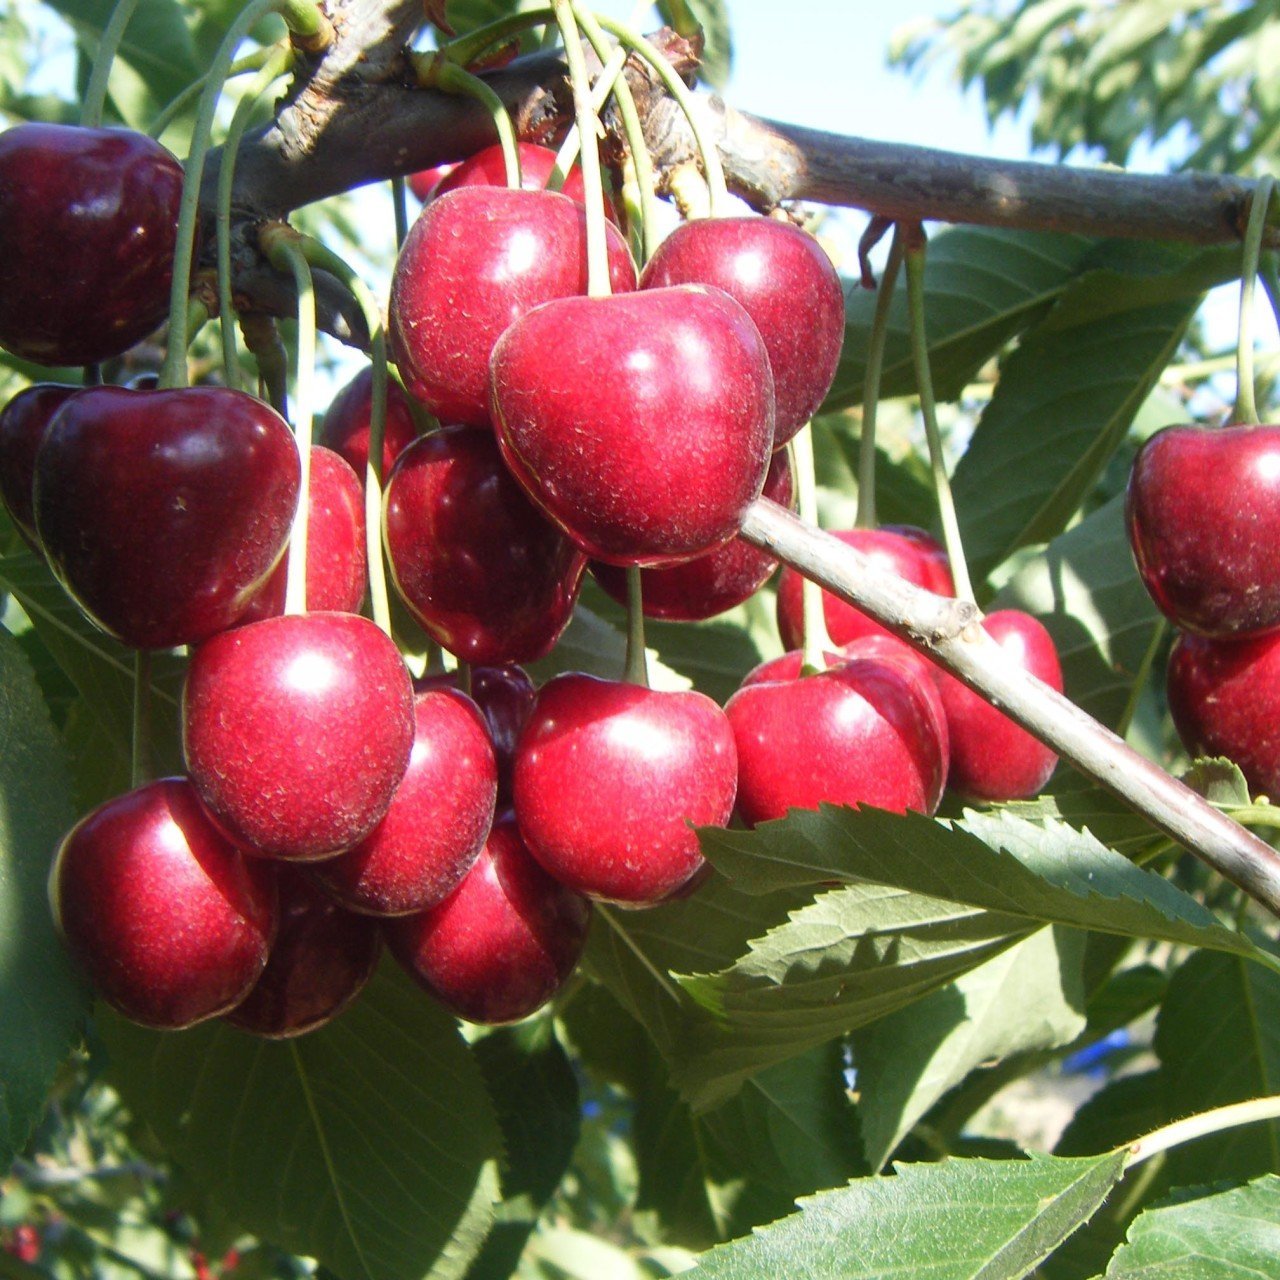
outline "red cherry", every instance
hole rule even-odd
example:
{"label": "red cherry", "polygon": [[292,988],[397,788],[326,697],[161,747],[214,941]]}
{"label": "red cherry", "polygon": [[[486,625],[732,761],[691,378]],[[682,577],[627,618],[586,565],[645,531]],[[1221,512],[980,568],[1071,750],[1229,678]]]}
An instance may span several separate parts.
{"label": "red cherry", "polygon": [[494,418],[504,459],[535,502],[591,556],[613,563],[650,565],[687,559],[722,546],[736,534],[748,506],[760,495],[769,464],[772,433],[772,380],[763,344],[745,311],[723,292],[698,285],[603,297],[561,298],[526,315],[505,332],[494,350],[492,366]]}
{"label": "red cherry", "polygon": [[665,899],[685,884],[704,864],[693,826],[724,826],[733,808],[737,764],[732,734],[723,714],[712,700],[697,692],[664,692],[572,672],[555,678],[543,687],[516,750],[513,790],[517,820],[531,852],[552,876],[588,896],[629,906],[648,906]]}
{"label": "red cherry", "polygon": [[833,264],[814,236],[790,224],[771,218],[753,216],[733,218],[702,218],[680,225],[663,241],[642,273],[641,289],[687,284],[713,285],[732,295],[747,311],[763,338],[775,382],[776,410],[774,449],[786,443],[817,412],[834,378],[843,341],[845,322],[843,287]]}
{"label": "red cherry", "polygon": [[1174,724],[1187,750],[1194,756],[1227,756],[1240,767],[1253,794],[1280,796],[1280,736],[1275,728],[1280,721],[1280,634],[1229,640],[1215,640],[1188,634],[1179,635],[1171,651],[1167,679],[1168,701]]}
{"label": "red cherry", "polygon": [[225,1015],[226,1020],[241,1029],[263,1037],[279,1039],[303,1035],[331,1021],[353,1001],[373,974],[381,948],[381,935],[375,922],[343,909],[296,870],[281,864],[277,869],[280,925],[265,968],[246,998]]}
{"label": "red cherry", "polygon": [[[950,734],[951,756],[950,786],[965,795],[994,802],[1034,797],[1047,783],[1058,761],[1054,752],[956,679],[937,668],[936,675]],[[1009,665],[1025,670],[1062,693],[1063,678],[1056,647],[1047,630],[1034,617],[1017,610],[1000,610],[983,618],[983,629],[999,644]]]}
{"label": "red cherry", "polygon": [[511,814],[500,816],[473,867],[451,896],[426,912],[386,922],[383,929],[392,954],[427,991],[458,1016],[476,1023],[505,1023],[525,1018],[555,995],[573,971],[585,944],[591,913],[591,903],[551,877],[530,857]]}
{"label": "red cherry", "polygon": [[454,426],[424,436],[402,455],[387,484],[383,534],[394,584],[414,616],[432,638],[464,661],[485,664],[532,661],[546,654],[569,623],[587,558],[529,502],[504,465],[492,435]]}
{"label": "red cherry", "polygon": [[407,183],[414,196],[422,203],[430,199],[437,184],[457,166],[457,162],[450,162],[410,174],[407,179]]}
{"label": "red cherry", "polygon": [[39,1232],[33,1224],[23,1223],[14,1228],[11,1241],[5,1248],[20,1261],[31,1267],[38,1262],[42,1249],[42,1240]]}
{"label": "red cherry", "polygon": [[912,810],[933,814],[940,800],[946,776],[946,755],[938,737],[936,706],[925,693],[921,682],[895,663],[873,658],[855,658],[815,675],[792,680],[756,683],[739,689],[725,706],[739,754],[738,811],[749,825],[784,816],[790,808],[816,809],[820,803],[873,806],[897,812]]}
{"label": "red cherry", "polygon": [[1143,583],[1161,611],[1181,628],[1208,636],[1226,637],[1259,633],[1280,627],[1280,425],[1207,428],[1180,425],[1157,432],[1138,451],[1128,483],[1126,513],[1131,544]]}
{"label": "red cherry", "polygon": [[99,806],[74,826],[58,847],[51,874],[50,895],[57,927],[103,998],[126,1017],[148,1026],[176,1030],[225,1012],[245,997],[264,968],[276,926],[276,887],[271,868],[242,855],[212,824],[186,779],[170,778],[148,784]]}
{"label": "red cherry", "polygon": [[38,551],[40,547],[35,521],[33,502],[35,459],[49,422],[66,400],[84,389],[78,386],[48,383],[38,383],[24,389],[11,398],[0,412],[0,497],[13,522],[29,546]]}
{"label": "red cherry", "polygon": [[201,387],[146,392],[93,386],[68,399],[49,424],[36,458],[34,496],[37,531],[54,573],[95,623],[130,646],[156,649],[197,642],[236,623],[283,553],[298,498],[299,466],[297,446],[285,422],[270,407],[248,395],[225,388]]}
{"label": "red cherry", "polygon": [[497,768],[487,729],[475,704],[453,689],[435,688],[414,694],[415,734],[408,766],[385,817],[368,836],[347,851],[314,867],[315,880],[350,909],[377,915],[398,915],[425,910],[452,892],[476,858],[493,821],[497,784]]}
{"label": "red cherry", "polygon": [[[885,526],[880,528],[835,531],[833,536],[871,559],[874,564],[936,594],[954,596],[955,590],[944,550],[929,534],[910,526]],[[802,577],[789,567],[784,567],[778,583],[777,602],[778,627],[784,646],[789,649],[802,647],[803,642]],[[829,635],[834,644],[841,645],[865,635],[890,633],[864,613],[828,592],[823,592],[823,612]]]}
{"label": "red cherry", "polygon": [[[391,287],[390,334],[393,353],[407,389],[443,422],[489,426],[489,361],[495,342],[514,320],[549,300],[586,292],[585,212],[560,193],[467,186],[431,202],[412,226],[397,260]],[[611,225],[608,229],[610,280],[615,293],[635,287],[635,268],[623,237]]]}
{"label": "red cherry", "polygon": [[0,339],[0,345],[21,357],[49,365],[87,365],[119,355],[153,331],[167,315],[183,175],[179,162],[156,141],[133,131],[25,122],[0,133]]}
{"label": "red cherry", "polygon": [[[365,368],[340,390],[325,413],[320,430],[319,443],[341,456],[352,468],[363,488],[367,471],[372,405],[372,369]],[[406,396],[394,379],[388,379],[383,452],[383,481],[388,476],[398,456],[419,434]]]}
{"label": "red cherry", "polygon": [[[642,570],[642,599],[644,616],[680,621],[696,621],[716,616],[744,602],[758,591],[777,568],[777,560],[737,536],[720,549],[677,565]],[[793,489],[790,465],[785,451],[777,451],[772,456],[761,495],[783,506],[791,506]],[[597,561],[591,563],[591,572],[606,593],[621,604],[627,601],[626,570]]]}
{"label": "red cherry", "polygon": [[[359,612],[366,595],[367,560],[363,489],[352,468],[340,456],[324,447],[312,446],[311,459],[307,544],[306,604],[309,611]],[[289,558],[288,551],[253,599],[240,620],[244,624],[280,615],[284,609]]]}
{"label": "red cherry", "polygon": [[182,705],[184,754],[196,790],[222,828],[238,843],[262,855],[311,861],[336,854],[364,838],[384,817],[408,763],[413,737],[412,683],[395,644],[371,621],[351,614],[317,613],[273,618],[215,636],[195,651],[188,671]]}

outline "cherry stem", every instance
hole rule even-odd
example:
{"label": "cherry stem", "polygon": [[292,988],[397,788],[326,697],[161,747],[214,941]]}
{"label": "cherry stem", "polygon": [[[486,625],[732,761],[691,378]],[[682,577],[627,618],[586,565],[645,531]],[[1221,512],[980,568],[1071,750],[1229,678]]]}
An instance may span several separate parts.
{"label": "cherry stem", "polygon": [[[183,110],[201,93],[208,81],[208,74],[204,74],[188,85],[163,108],[153,120],[147,131],[150,137],[157,140],[177,115]],[[227,74],[226,81],[252,71],[259,70],[273,54],[278,46],[267,46],[234,61]]]}
{"label": "cherry stem", "polygon": [[598,144],[598,120],[592,106],[589,74],[571,0],[554,0],[554,13],[563,41],[572,87],[576,124],[581,142],[581,168],[583,180],[586,224],[587,295],[594,298],[607,297],[611,293],[602,182]]}
{"label": "cherry stem", "polygon": [[297,510],[290,533],[284,609],[286,615],[306,613],[306,582],[311,450],[313,425],[312,399],[316,351],[316,306],[311,267],[303,250],[300,235],[284,223],[271,223],[260,232],[259,240],[263,251],[276,270],[289,271],[293,276],[298,297],[297,325],[298,329],[293,412],[295,436],[300,456],[301,470]]}
{"label": "cherry stem", "polygon": [[915,224],[902,224],[905,257],[911,344],[919,401],[929,449],[932,476],[939,509],[944,541],[959,599],[972,602],[975,598],[960,535],[958,520],[946,468],[936,414],[936,404],[932,385],[924,304],[926,244],[923,226]]}
{"label": "cherry stem", "polygon": [[146,650],[136,650],[135,655],[132,718],[131,771],[131,786],[136,788],[148,781],[151,772],[150,759],[151,653]]}
{"label": "cherry stem", "polygon": [[402,247],[408,231],[408,218],[406,188],[406,182],[402,175],[391,179],[391,185],[396,243],[397,249]]}
{"label": "cherry stem", "polygon": [[364,488],[367,565],[373,621],[389,636],[393,635],[382,539],[382,506],[384,486],[384,445],[387,403],[388,373],[386,333],[378,303],[369,287],[350,265],[320,242],[309,237],[300,237],[300,248],[309,263],[332,274],[348,288],[362,311],[369,332],[372,367],[372,392],[369,445]]}
{"label": "cherry stem", "polygon": [[1258,181],[1250,203],[1249,217],[1244,238],[1239,312],[1237,352],[1237,395],[1233,417],[1238,424],[1258,424],[1260,420],[1256,406],[1253,340],[1253,313],[1256,281],[1259,271],[1262,241],[1268,207],[1275,184],[1271,175],[1264,175]]}
{"label": "cherry stem", "polygon": [[[833,644],[826,625],[822,587],[806,576],[802,581],[802,675],[816,674],[826,669],[826,654]],[[811,422],[806,424],[787,444],[796,488],[798,514],[801,519],[814,526],[818,526],[816,472]]]}
{"label": "cherry stem", "polygon": [[256,312],[240,316],[240,328],[247,347],[258,366],[259,394],[265,389],[265,398],[282,417],[287,417],[287,393],[288,359],[275,318]]}
{"label": "cherry stem", "polygon": [[859,457],[857,507],[855,523],[858,528],[871,529],[877,524],[875,494],[876,468],[876,430],[884,357],[888,333],[890,308],[903,256],[903,239],[899,227],[895,225],[894,233],[885,267],[880,280],[866,356]]}
{"label": "cherry stem", "polygon": [[1249,1100],[1217,1108],[1185,1118],[1151,1132],[1127,1145],[1128,1156],[1127,1168],[1131,1168],[1156,1155],[1190,1141],[1242,1125],[1280,1118],[1280,1094]]}
{"label": "cherry stem", "polygon": [[1115,726],[1115,732],[1122,738],[1127,737],[1156,658],[1165,639],[1168,628],[1167,620],[1162,615],[1157,618],[1150,641],[1141,661],[1123,711]]}
{"label": "cherry stem", "polygon": [[418,85],[423,88],[436,88],[453,95],[471,97],[487,109],[494,123],[503,154],[506,184],[511,189],[521,188],[521,168],[517,139],[510,115],[498,94],[482,79],[446,57],[439,50],[422,53],[410,53],[408,57]]}
{"label": "cherry stem", "polygon": [[535,27],[540,27],[552,20],[554,11],[549,7],[540,7],[511,15],[441,44],[435,51],[436,55],[462,67],[468,67],[474,64],[492,47],[510,40]]}
{"label": "cherry stem", "polygon": [[184,387],[187,383],[185,306],[191,275],[200,192],[217,104],[231,67],[234,51],[242,39],[268,14],[279,13],[292,33],[311,42],[323,41],[325,31],[332,35],[332,27],[320,9],[308,0],[252,0],[232,24],[214,56],[199,101],[190,150],[184,169],[184,178],[174,256],[170,299],[168,345],[159,380],[160,387]]}
{"label": "cherry stem", "polygon": [[232,292],[231,255],[231,197],[239,146],[253,113],[261,98],[275,81],[293,64],[293,49],[284,43],[272,48],[271,54],[238,103],[228,128],[220,160],[216,199],[216,227],[217,281],[224,376],[227,386],[237,390],[241,388],[240,368],[235,333],[235,311]]}
{"label": "cherry stem", "polygon": [[627,641],[624,678],[628,683],[649,688],[642,595],[642,572],[639,567],[631,566],[626,569],[627,599]]}
{"label": "cherry stem", "polygon": [[103,31],[94,60],[83,103],[79,122],[81,126],[95,128],[101,125],[107,95],[109,76],[124,35],[136,9],[138,0],[118,0],[106,27]]}
{"label": "cherry stem", "polygon": [[720,157],[701,110],[693,95],[673,67],[644,37],[627,24],[602,16],[598,19],[601,27],[650,65],[683,112],[690,126],[702,163],[709,190],[711,216],[723,216],[727,213],[728,190]]}

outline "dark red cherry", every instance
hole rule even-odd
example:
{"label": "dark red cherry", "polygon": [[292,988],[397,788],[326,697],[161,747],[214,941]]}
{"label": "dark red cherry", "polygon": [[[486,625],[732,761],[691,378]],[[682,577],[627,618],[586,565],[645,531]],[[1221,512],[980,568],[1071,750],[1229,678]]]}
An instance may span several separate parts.
{"label": "dark red cherry", "polygon": [[1126,513],[1131,545],[1144,584],[1161,611],[1182,629],[1220,638],[1265,632],[1280,626],[1280,425],[1207,428],[1175,425],[1156,433],[1139,449],[1128,482]]}
{"label": "dark red cherry", "polygon": [[659,691],[573,672],[555,678],[543,687],[516,750],[513,791],[517,820],[531,852],[554,877],[588,896],[629,906],[648,906],[665,899],[685,884],[704,864],[693,826],[723,826],[733,809],[737,765],[732,733],[719,706],[701,693]]}
{"label": "dark red cherry", "polygon": [[603,297],[565,297],[536,309],[508,328],[494,350],[492,366],[494,420],[505,461],[534,501],[591,556],[612,563],[650,565],[687,559],[723,546],[737,533],[747,508],[761,493],[771,454],[773,383],[762,341],[746,312],[723,291],[698,285]]}
{"label": "dark red cherry", "polygon": [[383,536],[395,586],[415,617],[433,639],[464,661],[490,665],[534,660],[547,654],[570,620],[587,560],[580,550],[533,506],[504,466],[493,435],[455,426],[438,430],[415,442],[401,457],[387,484]]}
{"label": "dark red cherry", "polygon": [[[929,534],[910,526],[884,526],[880,528],[834,531],[833,536],[871,559],[874,564],[936,594],[952,596],[955,591],[944,550]],[[786,649],[799,648],[803,645],[802,577],[789,567],[785,567],[778,580],[777,615],[779,632]],[[838,646],[865,635],[889,633],[864,613],[828,592],[822,595],[824,619],[832,642]]]}
{"label": "dark red cherry", "polygon": [[399,915],[420,911],[441,901],[456,887],[476,858],[490,828],[495,810],[497,767],[486,727],[474,702],[452,689],[432,688],[414,694],[415,734],[408,766],[384,818],[369,835],[347,851],[316,866],[312,872],[317,882],[350,909],[377,915]]}
{"label": "dark red cherry", "polygon": [[[737,536],[720,549],[677,565],[642,570],[642,599],[644,616],[680,621],[694,621],[713,617],[739,605],[759,590],[777,568],[777,560]],[[789,508],[793,495],[792,475],[786,451],[774,452],[761,495]],[[627,601],[626,570],[595,560],[589,568],[605,592],[621,604]]]}
{"label": "dark red cherry", "polygon": [[[584,293],[587,288],[585,218],[582,208],[560,193],[483,186],[461,188],[430,202],[411,228],[397,260],[391,286],[390,333],[393,353],[407,389],[443,422],[485,427],[489,425],[489,362],[496,340],[519,317],[548,300]],[[622,235],[609,224],[608,243],[611,288],[618,293],[635,287],[635,268]]]}
{"label": "dark red cherry", "polygon": [[55,920],[66,942],[103,998],[126,1017],[153,1028],[179,1029],[227,1011],[245,997],[263,971],[277,923],[275,878],[270,867],[243,855],[213,826],[186,779],[171,778],[154,782],[104,803],[75,825],[58,847],[51,874],[50,893]]}
{"label": "dark red cherry", "polygon": [[119,355],[155,330],[167,314],[183,174],[179,162],[157,142],[135,131],[24,122],[0,134],[0,345],[21,357],[48,365],[90,364]]}
{"label": "dark red cherry", "polygon": [[[365,368],[340,390],[326,411],[320,427],[319,443],[342,457],[352,467],[362,487],[365,481],[368,461],[372,405],[372,369]],[[395,379],[388,379],[383,454],[383,483],[400,454],[419,434],[406,396]]]}
{"label": "dark red cherry", "polygon": [[574,970],[586,941],[591,913],[591,902],[549,876],[528,853],[511,813],[499,817],[475,864],[449,898],[425,912],[386,922],[383,927],[391,953],[424,988],[451,1011],[470,1022],[493,1024],[515,1021],[528,1016],[554,996]]}
{"label": "dark red cherry", "polygon": [[411,678],[393,641],[372,622],[352,614],[315,613],[274,618],[219,634],[196,649],[188,671],[182,703],[183,745],[188,769],[198,794],[222,828],[239,844],[263,855],[303,861],[333,856],[367,836],[384,817],[408,764],[414,731]]}
{"label": "dark red cherry", "polygon": [[291,1038],[318,1029],[342,1012],[359,994],[375,970],[381,949],[381,933],[375,921],[346,911],[298,871],[282,864],[276,867],[279,892],[279,926],[265,969],[245,999],[225,1015],[226,1020],[243,1030],[271,1039]]}
{"label": "dark red cherry", "polygon": [[40,549],[34,514],[33,497],[35,461],[39,446],[52,417],[67,399],[84,389],[78,386],[48,383],[39,383],[28,387],[14,395],[0,411],[0,496],[8,513],[26,542],[35,550]]}
{"label": "dark red cherry", "polygon": [[733,296],[747,310],[764,340],[774,378],[776,402],[775,449],[785,443],[817,412],[834,378],[844,337],[845,319],[843,289],[834,265],[815,237],[789,223],[763,216],[704,218],[681,224],[663,241],[644,270],[640,283],[643,289],[683,284],[712,284]]}
{"label": "dark red cherry", "polygon": [[54,573],[93,621],[129,646],[154,649],[196,643],[236,623],[283,554],[298,497],[299,453],[287,425],[269,406],[244,393],[214,386],[146,392],[93,386],[68,399],[50,422],[36,458],[34,497],[37,532]]}

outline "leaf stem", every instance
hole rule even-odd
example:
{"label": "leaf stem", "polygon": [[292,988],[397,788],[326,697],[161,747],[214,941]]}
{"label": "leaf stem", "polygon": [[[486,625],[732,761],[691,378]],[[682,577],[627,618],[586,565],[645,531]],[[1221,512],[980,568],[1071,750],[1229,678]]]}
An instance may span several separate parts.
{"label": "leaf stem", "polygon": [[100,40],[86,91],[79,122],[82,127],[97,127],[101,125],[107,95],[109,76],[125,32],[136,9],[138,0],[118,0]]}
{"label": "leaf stem", "polygon": [[887,341],[890,307],[903,256],[903,239],[900,226],[895,224],[889,255],[879,284],[871,331],[868,342],[864,383],[859,458],[857,507],[855,523],[858,528],[871,529],[877,524],[875,495],[876,451],[876,430],[884,354]]}
{"label": "leaf stem", "polygon": [[1217,1108],[1179,1120],[1145,1135],[1127,1146],[1128,1156],[1127,1167],[1131,1168],[1167,1150],[1202,1137],[1246,1124],[1280,1118],[1280,1095],[1273,1095]]}
{"label": "leaf stem", "polygon": [[642,572],[639,567],[629,566],[626,570],[627,598],[627,640],[624,679],[629,683],[648,688],[649,684],[645,643],[645,634],[642,593]]}
{"label": "leaf stem", "polygon": [[[815,674],[826,669],[825,653],[833,646],[825,621],[823,591],[820,585],[808,577],[802,577],[802,674]],[[797,498],[797,512],[802,520],[817,527],[818,523],[815,462],[811,422],[806,424],[787,444],[789,452]]]}
{"label": "leaf stem", "polygon": [[1244,239],[1239,312],[1237,351],[1237,395],[1233,417],[1237,424],[1256,424],[1260,421],[1256,404],[1253,341],[1253,314],[1256,282],[1259,271],[1262,241],[1268,207],[1275,184],[1270,175],[1264,175],[1258,182],[1250,202],[1250,211]]}

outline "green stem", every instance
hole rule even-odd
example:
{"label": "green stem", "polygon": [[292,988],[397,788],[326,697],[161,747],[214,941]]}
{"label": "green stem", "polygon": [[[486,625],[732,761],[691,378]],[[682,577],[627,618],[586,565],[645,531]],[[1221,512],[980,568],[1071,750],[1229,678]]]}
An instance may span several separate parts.
{"label": "green stem", "polygon": [[150,777],[150,703],[151,656],[148,650],[139,650],[135,652],[132,724],[131,764],[131,787],[136,788],[144,784]]}
{"label": "green stem", "polygon": [[650,65],[687,118],[702,160],[710,195],[710,216],[724,216],[727,211],[728,192],[720,157],[693,95],[668,61],[654,49],[651,43],[627,24],[602,16],[598,19],[601,27]]}
{"label": "green stem", "polygon": [[312,400],[316,347],[316,315],[314,287],[311,268],[296,232],[283,223],[274,223],[263,229],[260,238],[261,247],[275,268],[293,274],[298,300],[297,364],[294,385],[294,429],[300,456],[301,470],[298,505],[290,534],[284,612],[288,615],[306,613],[306,581],[311,449],[313,420]]}
{"label": "green stem", "polygon": [[[210,77],[206,74],[201,76],[188,85],[167,104],[153,120],[147,131],[149,136],[155,139],[159,137],[178,114],[183,110],[201,93]],[[267,46],[235,61],[227,73],[226,80],[260,69],[279,46]]]}
{"label": "green stem", "polygon": [[900,229],[896,224],[887,261],[879,284],[872,326],[867,347],[859,457],[858,500],[855,524],[860,528],[874,528],[877,522],[875,496],[876,450],[876,429],[884,356],[888,332],[890,307],[903,256],[903,242]]}
{"label": "green stem", "polygon": [[1267,210],[1275,183],[1269,175],[1264,175],[1257,183],[1252,199],[1244,240],[1241,281],[1237,350],[1237,396],[1234,414],[1235,423],[1257,424],[1259,419],[1255,398],[1255,385],[1252,323],[1256,281],[1259,270],[1262,238],[1265,227]]}
{"label": "green stem", "polygon": [[549,7],[539,7],[514,14],[479,28],[474,31],[441,44],[435,52],[441,57],[462,67],[472,66],[493,46],[506,42],[532,28],[542,26],[553,20],[553,10]]}
{"label": "green stem", "polygon": [[205,161],[209,149],[215,112],[237,45],[267,14],[280,13],[291,31],[303,37],[314,36],[328,26],[328,20],[310,0],[253,0],[232,24],[214,56],[201,95],[185,171],[173,265],[168,346],[160,375],[160,387],[182,387],[187,385],[185,307],[194,254],[194,241]]}
{"label": "green stem", "polygon": [[110,73],[121,42],[136,8],[138,0],[118,0],[107,25],[103,32],[93,65],[81,111],[80,122],[81,127],[97,127],[101,125],[104,111]]}
{"label": "green stem", "polygon": [[372,617],[375,623],[391,637],[392,624],[382,541],[382,504],[385,478],[383,473],[388,374],[386,333],[377,301],[369,287],[351,266],[321,243],[309,237],[301,237],[300,246],[309,263],[334,275],[348,288],[360,307],[370,334],[373,377],[369,447],[365,481],[366,548]]}
{"label": "green stem", "polygon": [[[815,674],[826,669],[826,653],[834,646],[826,627],[822,587],[807,577],[802,577],[802,625],[803,633],[801,670],[804,675]],[[797,501],[797,513],[801,519],[816,527],[818,523],[816,476],[812,431],[812,423],[807,423],[788,443]]]}
{"label": "green stem", "polygon": [[938,503],[945,544],[959,599],[972,602],[975,598],[964,554],[954,502],[948,479],[936,415],[936,405],[932,386],[924,305],[925,241],[923,229],[918,223],[904,229],[905,255],[911,346],[920,404],[929,450],[932,476]]}
{"label": "green stem", "polygon": [[1158,1129],[1127,1145],[1128,1155],[1127,1167],[1131,1168],[1160,1153],[1193,1140],[1242,1125],[1280,1118],[1280,1094],[1225,1106],[1185,1118]]}
{"label": "green stem", "polygon": [[627,595],[627,642],[624,679],[629,683],[645,687],[649,686],[646,651],[642,593],[642,569],[633,566],[626,569]]}
{"label": "green stem", "polygon": [[391,181],[395,231],[397,249],[402,247],[408,231],[408,221],[406,187],[406,180],[402,177],[395,177]]}
{"label": "green stem", "polygon": [[502,149],[507,187],[515,189],[521,188],[521,168],[516,134],[509,113],[497,93],[482,79],[441,55],[439,50],[408,55],[417,83],[424,88],[436,88],[453,95],[471,97],[485,107],[493,120]]}
{"label": "green stem", "polygon": [[274,46],[272,53],[237,105],[225,137],[218,175],[216,225],[217,279],[224,376],[227,386],[238,390],[241,386],[239,362],[235,333],[235,311],[232,293],[231,258],[231,201],[235,167],[239,145],[258,102],[268,89],[293,63],[293,51],[287,44]]}
{"label": "green stem", "polygon": [[1117,735],[1122,738],[1126,737],[1136,712],[1156,658],[1167,634],[1168,624],[1164,617],[1160,616],[1156,622],[1151,639],[1142,659],[1124,708],[1114,730]]}

